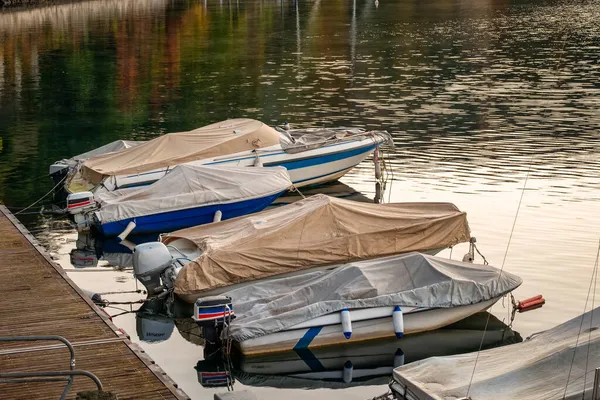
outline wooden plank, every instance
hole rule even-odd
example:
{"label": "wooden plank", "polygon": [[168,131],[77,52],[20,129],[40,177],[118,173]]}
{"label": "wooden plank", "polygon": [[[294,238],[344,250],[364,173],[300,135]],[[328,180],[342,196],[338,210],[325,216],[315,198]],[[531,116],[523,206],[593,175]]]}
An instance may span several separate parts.
{"label": "wooden plank", "polygon": [[[61,267],[54,263],[42,247],[5,207],[0,206],[0,302],[0,336],[20,336],[53,335],[63,336],[75,346],[76,368],[86,370],[96,375],[102,382],[105,390],[115,393],[119,399],[187,399],[188,397],[140,348],[119,332],[106,315],[97,308],[69,278]],[[57,347],[57,342],[40,341],[36,342],[13,342],[0,344],[0,372],[23,372],[69,370],[69,352],[65,347]],[[26,399],[58,398],[64,387],[65,382],[39,383],[12,383],[0,384],[0,399],[28,398]],[[92,381],[84,377],[76,377],[68,398],[73,398],[78,391],[93,390],[95,386]]]}

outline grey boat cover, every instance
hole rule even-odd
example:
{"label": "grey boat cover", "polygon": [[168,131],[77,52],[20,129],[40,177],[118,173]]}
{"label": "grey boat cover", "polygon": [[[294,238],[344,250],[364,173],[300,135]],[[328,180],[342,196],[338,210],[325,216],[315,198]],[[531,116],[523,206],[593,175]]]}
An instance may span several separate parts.
{"label": "grey boat cover", "polygon": [[87,152],[83,153],[71,158],[71,160],[80,161],[86,160],[95,156],[114,152],[134,147],[145,142],[145,141],[119,140],[117,140],[100,147]]}
{"label": "grey boat cover", "polygon": [[104,191],[95,194],[96,199],[100,204],[100,209],[96,214],[100,222],[104,223],[142,216],[181,210],[218,204],[225,204],[255,199],[285,192],[292,185],[286,167],[254,168],[247,167],[199,166],[184,164],[175,167],[162,178],[153,184],[142,188],[124,189],[110,192]]}
{"label": "grey boat cover", "polygon": [[259,282],[223,293],[232,298],[234,311],[237,317],[230,325],[229,333],[234,340],[241,341],[284,330],[311,319],[324,315],[337,312],[345,308],[352,309],[400,305],[433,308],[447,308],[478,303],[499,297],[513,290],[522,283],[521,278],[490,266],[466,263],[414,252],[407,254],[345,264],[333,269],[316,271],[289,277]]}
{"label": "grey boat cover", "polygon": [[375,137],[384,137],[388,144],[394,145],[390,135],[385,131],[368,131],[358,128],[335,127],[337,128],[314,128],[287,130],[278,130],[282,135],[280,142],[283,150],[287,153],[293,154],[317,148],[341,141],[347,141],[353,138],[361,140],[368,136]]}
{"label": "grey boat cover", "polygon": [[[485,400],[518,399],[522,400],[581,399],[592,399],[592,391],[595,369],[600,366],[600,307],[551,329],[535,335],[521,343],[502,348],[488,350],[480,352],[468,398],[474,400]],[[458,399],[466,396],[477,353],[470,353],[461,355],[442,357],[434,357],[398,368],[393,372],[393,378],[401,387],[407,385],[414,399]]]}
{"label": "grey boat cover", "polygon": [[69,167],[74,167],[77,163],[88,159],[95,156],[114,152],[133,147],[145,142],[143,141],[117,140],[87,152],[75,156],[69,159],[64,159],[53,164],[50,168],[50,173]]}

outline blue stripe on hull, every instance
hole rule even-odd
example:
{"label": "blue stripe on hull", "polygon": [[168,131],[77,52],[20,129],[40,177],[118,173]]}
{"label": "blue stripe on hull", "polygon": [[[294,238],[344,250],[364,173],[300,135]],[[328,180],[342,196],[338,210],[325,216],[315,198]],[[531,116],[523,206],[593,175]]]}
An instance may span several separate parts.
{"label": "blue stripe on hull", "polygon": [[372,151],[378,146],[374,143],[358,148],[326,155],[321,155],[300,160],[290,161],[285,161],[273,163],[265,163],[264,166],[283,166],[290,170],[302,168],[311,167],[322,164],[338,161]]}
{"label": "blue stripe on hull", "polygon": [[101,230],[105,236],[115,236],[120,234],[125,228],[129,222],[135,219],[136,227],[131,234],[140,234],[156,232],[169,232],[194,226],[213,222],[215,211],[220,210],[222,213],[222,220],[229,219],[261,211],[269,205],[280,196],[283,192],[273,195],[261,198],[226,204],[208,206],[137,217],[103,224],[101,226]]}
{"label": "blue stripe on hull", "polygon": [[308,348],[313,339],[319,334],[323,327],[322,326],[320,327],[315,327],[309,328],[305,334],[296,344],[293,349],[295,351]]}
{"label": "blue stripe on hull", "polygon": [[[316,166],[349,158],[372,151],[380,145],[379,143],[371,143],[368,145],[357,148],[329,154],[322,154],[297,160],[273,162],[267,162],[263,164],[266,167],[283,166],[290,170]],[[146,181],[122,185],[118,189],[145,186],[158,181],[155,179]],[[254,159],[255,156],[243,158],[223,161],[210,162],[202,165],[209,165],[229,164],[248,159]],[[294,181],[293,184],[315,179],[343,171],[339,170],[324,175],[312,177],[299,181]],[[146,174],[152,174],[157,172],[149,172],[149,173],[127,176],[127,178],[130,178]],[[274,155],[262,155],[263,158]],[[278,152],[276,155],[283,154]]]}

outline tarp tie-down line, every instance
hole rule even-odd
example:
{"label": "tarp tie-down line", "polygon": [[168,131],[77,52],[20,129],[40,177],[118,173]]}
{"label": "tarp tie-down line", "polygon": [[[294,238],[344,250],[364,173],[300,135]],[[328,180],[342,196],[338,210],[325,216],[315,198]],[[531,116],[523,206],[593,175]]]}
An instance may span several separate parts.
{"label": "tarp tie-down line", "polygon": [[[500,280],[505,264],[515,228],[524,195],[529,177],[532,167],[532,162],[533,154],[530,158],[529,165],[525,179],[523,188],[520,197],[514,220],[511,229],[508,242],[500,269],[500,273],[498,277],[498,281]],[[488,313],[484,329],[477,354],[474,364],[467,391],[465,398],[469,398],[469,395],[473,380],[479,357],[481,351],[483,346],[485,336],[488,326],[490,320],[492,305]]]}

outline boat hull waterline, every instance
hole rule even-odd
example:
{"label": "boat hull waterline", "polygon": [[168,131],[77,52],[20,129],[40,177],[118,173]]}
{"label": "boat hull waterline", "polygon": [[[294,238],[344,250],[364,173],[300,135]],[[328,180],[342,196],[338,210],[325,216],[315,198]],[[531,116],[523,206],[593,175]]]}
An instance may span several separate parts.
{"label": "boat hull waterline", "polygon": [[[344,335],[341,323],[323,326],[316,326],[298,329],[290,329],[250,339],[236,343],[242,354],[247,355],[253,355],[336,345],[378,339],[388,338],[396,336],[393,326],[392,316],[380,318],[366,319],[352,323],[352,335],[348,340]],[[501,298],[497,297],[480,303],[448,308],[425,309],[421,308],[407,309],[403,316],[404,322],[404,334],[412,334],[441,328],[468,317],[478,312],[485,311]],[[374,316],[378,312],[373,310]]]}
{"label": "boat hull waterline", "polygon": [[123,232],[130,222],[135,222],[136,225],[131,234],[146,234],[160,232],[168,232],[213,222],[214,216],[218,210],[222,213],[221,219],[224,220],[255,213],[263,210],[275,201],[275,200],[285,192],[280,192],[269,196],[231,203],[206,206],[175,211],[164,213],[159,213],[100,224],[100,229],[103,235],[108,237],[120,235]]}

